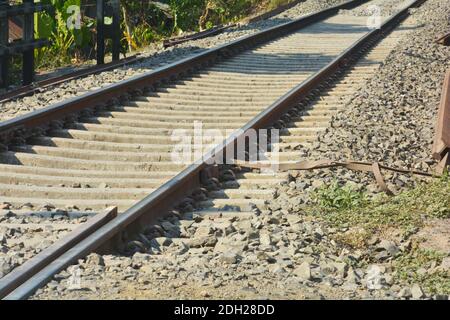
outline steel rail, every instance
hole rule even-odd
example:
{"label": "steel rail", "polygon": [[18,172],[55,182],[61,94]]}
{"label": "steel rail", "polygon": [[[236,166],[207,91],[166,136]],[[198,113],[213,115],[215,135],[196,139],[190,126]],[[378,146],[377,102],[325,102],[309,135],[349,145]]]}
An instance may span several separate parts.
{"label": "steel rail", "polygon": [[415,0],[381,25],[380,29],[375,29],[359,39],[354,45],[341,54],[317,73],[300,84],[281,97],[264,111],[210,152],[209,156],[200,163],[192,164],[169,181],[164,184],[141,201],[84,239],[62,256],[64,263],[58,267],[50,265],[10,294],[6,299],[25,299],[34,293],[37,288],[42,285],[55,274],[60,271],[60,267],[83,257],[87,254],[97,249],[112,239],[120,239],[123,231],[130,233],[137,231],[145,224],[149,222],[171,207],[175,200],[186,195],[188,191],[200,185],[201,178],[210,167],[209,163],[214,163],[214,159],[219,156],[239,139],[243,137],[248,130],[262,128],[271,124],[303,97],[319,86],[331,76],[339,73],[362,52],[367,49],[407,17],[409,8],[419,5],[427,0]]}
{"label": "steel rail", "polygon": [[102,72],[111,70],[118,67],[124,66],[128,64],[136,63],[145,59],[145,58],[134,55],[123,59],[118,61],[111,62],[103,65],[98,65],[79,70],[72,72],[59,76],[52,77],[47,79],[35,82],[32,84],[20,87],[12,90],[0,95],[0,103],[2,103],[23,97],[30,95],[41,89],[46,88],[50,86],[59,84],[63,82],[80,78],[95,74]]}
{"label": "steel rail", "polygon": [[210,29],[196,33],[184,36],[163,40],[163,47],[166,48],[170,47],[190,41],[195,40],[201,39],[219,34],[232,27],[236,26],[236,24],[230,24],[226,25],[219,25]]}
{"label": "steel rail", "polygon": [[296,0],[287,4],[279,6],[279,7],[248,19],[244,19],[243,23],[235,23],[224,25],[218,25],[210,29],[202,31],[188,35],[177,37],[167,39],[163,41],[164,48],[166,48],[190,41],[195,40],[201,39],[219,34],[233,27],[261,21],[272,17],[299,4],[300,3],[306,0]]}
{"label": "steel rail", "polygon": [[30,278],[47,266],[52,263],[76,244],[98,229],[101,226],[112,220],[117,214],[117,208],[113,207],[105,210],[101,213],[96,215],[61,239],[42,251],[38,254],[0,279],[0,299],[4,297]]}
{"label": "steel rail", "polygon": [[448,33],[440,37],[436,40],[436,43],[446,46],[449,46],[450,44],[450,33]]}
{"label": "steel rail", "polygon": [[31,134],[27,130],[42,126],[48,126],[51,121],[65,119],[86,109],[101,105],[109,100],[127,96],[131,93],[151,87],[186,74],[204,66],[211,65],[214,61],[231,56],[241,51],[291,32],[336,14],[340,9],[351,9],[370,0],[351,0],[341,4],[306,16],[293,21],[261,31],[257,33],[240,38],[229,43],[208,50],[204,52],[157,69],[108,86],[67,100],[13,119],[5,121],[0,123],[0,140],[5,146],[19,129],[23,135]]}

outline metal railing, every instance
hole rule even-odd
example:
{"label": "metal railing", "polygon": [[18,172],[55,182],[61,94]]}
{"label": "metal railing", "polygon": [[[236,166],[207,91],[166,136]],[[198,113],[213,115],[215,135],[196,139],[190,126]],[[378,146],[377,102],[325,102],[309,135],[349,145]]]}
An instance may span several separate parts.
{"label": "metal railing", "polygon": [[[34,3],[34,0],[23,0],[21,4],[12,4],[7,0],[0,0],[0,87],[6,87],[10,84],[12,76],[11,67],[12,57],[18,55],[22,55],[22,85],[29,85],[34,81],[35,69],[35,61],[34,50],[51,44],[50,39],[35,39],[34,15],[39,12],[47,12],[54,16],[54,10],[51,5],[39,3]],[[95,6],[96,22],[96,54],[97,64],[104,64],[105,56],[105,39],[107,30],[112,42],[112,60],[115,61],[119,60],[120,50],[121,31],[120,26],[120,0],[96,0]],[[22,34],[22,38],[14,41],[10,39],[10,33],[9,23],[11,18],[23,16]],[[112,16],[112,25],[106,28],[105,21],[105,12],[109,11]]]}
{"label": "metal railing", "polygon": [[[23,4],[10,5],[8,0],[0,0],[0,87],[4,87],[8,85],[10,76],[10,59],[12,55],[20,54],[23,56],[22,63],[22,82],[25,86],[33,81],[34,73],[34,49],[42,47],[50,43],[45,39],[34,39],[34,14],[47,9],[51,9],[51,5],[46,5],[39,3],[34,3],[34,0],[23,0]],[[9,35],[9,18],[23,15],[23,35],[21,40],[10,42]]]}

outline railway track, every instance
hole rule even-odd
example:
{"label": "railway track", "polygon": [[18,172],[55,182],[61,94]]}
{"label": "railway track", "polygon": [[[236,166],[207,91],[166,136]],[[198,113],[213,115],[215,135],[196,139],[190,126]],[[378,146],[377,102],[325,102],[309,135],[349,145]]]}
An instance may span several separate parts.
{"label": "railway track", "polygon": [[[185,129],[188,134],[192,134],[194,121],[201,121],[205,129],[219,129],[218,141],[222,140],[226,131],[235,130],[240,128],[296,85],[320,70],[361,37],[368,33],[365,17],[334,16],[231,57],[172,82],[159,86],[152,91],[121,103],[117,102],[94,112],[87,111],[76,120],[62,125],[57,124],[45,133],[8,146],[8,151],[0,153],[0,201],[19,207],[24,204],[40,207],[49,203],[56,207],[76,207],[81,210],[90,209],[96,210],[111,206],[118,206],[120,212],[126,210],[188,166],[173,162],[171,153],[178,142],[171,137],[173,129]],[[321,108],[299,119],[303,123],[301,127],[289,129],[287,133],[294,133],[300,137],[282,136],[283,143],[311,140],[317,132],[324,129],[329,118],[326,113],[331,108],[323,104]],[[359,65],[354,71],[355,78],[377,67],[369,61]]]}
{"label": "railway track", "polygon": [[[198,193],[189,200],[186,208],[196,207],[195,215],[250,215],[264,207],[266,198],[273,194],[275,186],[286,179],[286,174],[264,174],[248,172],[227,173],[230,177],[220,185],[209,179],[217,176],[217,168],[207,165],[207,161],[179,163],[173,162],[172,153],[175,147],[193,146],[191,140],[181,143],[171,135],[174,129],[183,129],[186,136],[192,135],[194,121],[201,121],[204,129],[216,129],[206,138],[217,143],[219,151],[235,143],[236,135],[223,142],[226,133],[238,129],[264,128],[274,124],[281,129],[280,142],[270,148],[281,150],[277,155],[281,161],[292,161],[302,156],[295,150],[298,145],[307,145],[313,142],[317,134],[326,129],[332,116],[342,109],[347,98],[371,76],[406,30],[395,30],[354,64],[349,63],[377,41],[407,15],[407,7],[418,4],[422,1],[403,1],[403,9],[393,17],[382,17],[384,22],[380,31],[366,28],[367,18],[339,14],[339,9],[350,9],[368,1],[350,1],[344,4],[209,51],[192,58],[98,91],[0,125],[5,150],[0,155],[0,201],[19,208],[25,204],[37,207],[48,205],[85,210],[99,210],[112,206],[118,207],[119,216],[83,239],[45,276],[33,288],[78,257],[92,250],[113,237],[126,238],[125,227],[130,235],[206,182],[210,184],[210,192]],[[262,156],[270,160],[273,155],[270,150]],[[208,150],[209,146],[202,146],[201,154]],[[28,294],[31,289],[23,289]]]}
{"label": "railway track", "polygon": [[145,58],[134,55],[117,61],[111,62],[104,65],[97,65],[90,67],[88,67],[62,75],[48,78],[43,80],[37,81],[32,84],[20,87],[9,91],[0,95],[0,103],[4,103],[13,100],[29,96],[40,90],[72,80],[107,71],[130,64],[136,63],[141,61]]}

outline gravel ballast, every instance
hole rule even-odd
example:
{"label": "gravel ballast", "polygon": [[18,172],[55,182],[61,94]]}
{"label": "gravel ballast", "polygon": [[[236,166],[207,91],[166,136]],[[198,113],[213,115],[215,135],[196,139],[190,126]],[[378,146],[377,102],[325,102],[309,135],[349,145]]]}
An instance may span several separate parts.
{"label": "gravel ballast", "polygon": [[[436,0],[429,0],[421,8],[410,10],[415,14],[407,20],[413,24],[403,26],[412,29],[411,36],[403,38],[386,60],[375,76],[365,86],[350,98],[345,109],[333,118],[328,129],[320,135],[317,142],[310,148],[304,148],[300,151],[305,155],[304,160],[326,159],[343,161],[347,160],[376,162],[396,168],[411,169],[432,173],[437,162],[432,157],[432,147],[443,81],[446,71],[450,66],[450,48],[436,43],[438,36],[445,34],[450,28],[450,22],[447,18],[450,13],[450,5],[444,1]],[[371,173],[364,173],[342,169],[325,169],[321,170],[294,172],[296,180],[309,187],[313,181],[318,180],[329,183],[335,178],[343,185],[350,181],[359,188],[366,188],[373,193],[380,192]],[[385,171],[384,176],[388,186],[392,191],[397,192],[408,186],[413,186],[420,178]],[[312,188],[307,189],[296,186],[300,197],[306,196]],[[283,187],[278,193],[284,193],[289,187]]]}
{"label": "gravel ballast", "polygon": [[87,221],[89,216],[94,214],[86,213],[71,212],[60,210],[39,211],[13,210],[0,210],[0,279],[7,274],[22,264],[66,235],[79,225]]}

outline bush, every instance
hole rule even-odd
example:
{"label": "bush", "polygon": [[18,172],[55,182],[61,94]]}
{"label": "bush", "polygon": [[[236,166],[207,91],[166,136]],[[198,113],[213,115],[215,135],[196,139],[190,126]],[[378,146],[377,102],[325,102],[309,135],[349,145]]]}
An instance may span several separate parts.
{"label": "bush", "polygon": [[[244,17],[256,9],[271,9],[291,1],[289,0],[171,0],[147,1],[129,0],[121,2],[122,10],[122,24],[123,36],[121,42],[123,51],[127,48],[137,50],[163,38],[189,31],[196,31],[210,28],[216,25],[235,21]],[[70,5],[95,4],[95,1],[69,0],[40,0],[45,4],[52,4],[55,8],[55,17],[45,13],[37,13],[36,18],[35,29],[37,38],[48,38],[53,44],[49,47],[36,50],[37,68],[53,68],[69,64],[84,59],[89,58],[95,45],[94,19],[83,16],[81,30],[74,29],[69,31],[65,23],[73,13],[66,12]],[[108,50],[109,41],[107,41],[106,46]]]}

